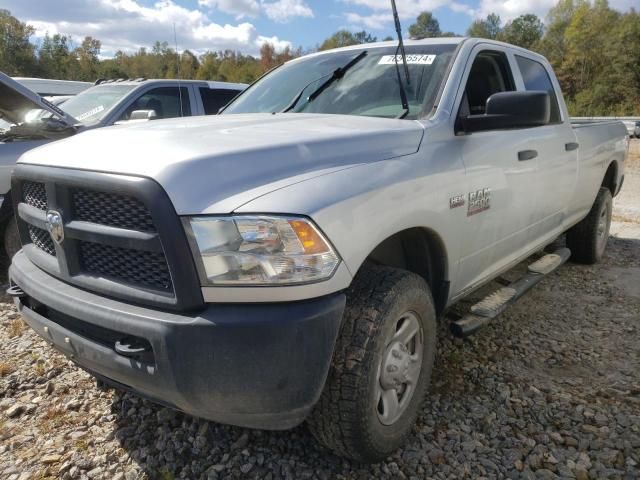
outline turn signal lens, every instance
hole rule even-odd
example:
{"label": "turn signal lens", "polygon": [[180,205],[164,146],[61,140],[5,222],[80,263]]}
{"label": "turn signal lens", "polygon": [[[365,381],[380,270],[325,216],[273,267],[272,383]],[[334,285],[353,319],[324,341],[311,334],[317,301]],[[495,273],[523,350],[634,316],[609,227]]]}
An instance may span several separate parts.
{"label": "turn signal lens", "polygon": [[316,254],[328,252],[330,248],[315,229],[310,224],[305,221],[295,220],[289,220],[288,222],[296,234],[302,245],[306,254]]}

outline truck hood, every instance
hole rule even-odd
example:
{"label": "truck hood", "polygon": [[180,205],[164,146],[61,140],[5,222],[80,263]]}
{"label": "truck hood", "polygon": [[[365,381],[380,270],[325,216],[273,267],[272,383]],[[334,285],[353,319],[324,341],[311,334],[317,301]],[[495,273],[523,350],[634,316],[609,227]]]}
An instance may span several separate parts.
{"label": "truck hood", "polygon": [[227,213],[260,196],[283,187],[321,175],[360,164],[374,162],[414,153],[418,150],[424,131],[423,125],[415,121],[351,116],[306,114],[240,114],[155,121],[88,131],[28,152],[20,160],[25,163],[148,177],[154,179],[167,191],[178,214]]}
{"label": "truck hood", "polygon": [[26,87],[17,82],[5,74],[0,71],[0,118],[14,124],[22,123],[27,112],[34,109],[41,109],[50,112],[70,127],[80,122],[59,108]]}

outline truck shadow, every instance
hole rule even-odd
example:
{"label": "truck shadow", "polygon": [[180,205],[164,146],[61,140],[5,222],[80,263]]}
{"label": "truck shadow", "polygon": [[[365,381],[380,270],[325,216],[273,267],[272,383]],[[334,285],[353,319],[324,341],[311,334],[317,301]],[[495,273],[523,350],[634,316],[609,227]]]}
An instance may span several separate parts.
{"label": "truck shadow", "polygon": [[197,418],[150,402],[128,393],[116,391],[112,404],[112,411],[116,416],[115,438],[121,446],[146,474],[150,478],[173,478],[181,474],[189,478],[300,478],[333,478],[338,474],[358,468],[319,446],[303,424],[292,430],[279,432],[254,430],[220,424]]}

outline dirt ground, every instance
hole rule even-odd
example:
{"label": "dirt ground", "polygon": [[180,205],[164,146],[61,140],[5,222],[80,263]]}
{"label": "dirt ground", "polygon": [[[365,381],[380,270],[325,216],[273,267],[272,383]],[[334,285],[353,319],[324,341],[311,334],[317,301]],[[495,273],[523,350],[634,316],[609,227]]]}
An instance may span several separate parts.
{"label": "dirt ground", "polygon": [[207,422],[152,404],[131,394],[99,390],[90,377],[50,347],[24,325],[7,296],[0,296],[0,474],[2,480],[54,479],[216,479],[220,478],[353,479],[378,478],[401,479],[503,479],[639,479],[640,471],[640,140],[632,143],[624,189],[615,200],[612,234],[604,261],[589,267],[569,262],[540,283],[531,292],[478,334],[464,341],[451,338],[443,323],[431,390],[407,445],[378,465],[361,465],[343,460],[318,447],[304,425],[290,432],[259,432]]}

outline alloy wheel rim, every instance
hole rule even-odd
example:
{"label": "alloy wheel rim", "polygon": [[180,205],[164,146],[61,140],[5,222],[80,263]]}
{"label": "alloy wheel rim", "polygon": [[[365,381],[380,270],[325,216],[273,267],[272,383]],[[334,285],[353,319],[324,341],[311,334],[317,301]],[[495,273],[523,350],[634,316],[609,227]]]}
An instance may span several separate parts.
{"label": "alloy wheel rim", "polygon": [[379,421],[385,425],[392,425],[399,419],[406,410],[415,391],[420,375],[422,364],[424,345],[422,328],[416,314],[412,312],[406,312],[397,319],[385,339],[385,347],[378,368],[376,387],[376,410]]}

